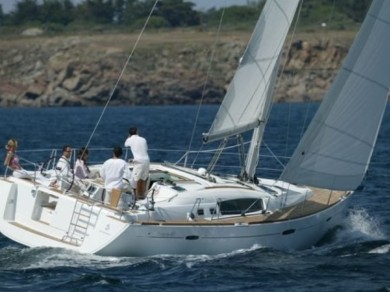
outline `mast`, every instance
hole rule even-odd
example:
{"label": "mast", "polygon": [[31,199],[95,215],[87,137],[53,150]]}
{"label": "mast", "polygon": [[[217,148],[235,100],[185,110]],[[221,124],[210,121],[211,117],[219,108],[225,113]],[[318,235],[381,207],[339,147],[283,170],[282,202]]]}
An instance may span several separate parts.
{"label": "mast", "polygon": [[[255,175],[259,160],[259,153],[264,134],[266,125],[267,125],[271,107],[273,94],[275,86],[269,86],[268,88],[266,101],[264,107],[263,115],[260,118],[260,122],[258,126],[254,130],[252,135],[252,139],[248,151],[245,168],[245,172],[249,180],[253,181]],[[276,66],[272,75],[269,82],[272,84],[275,84],[277,79],[278,67],[280,66]],[[278,60],[277,65],[281,62]]]}

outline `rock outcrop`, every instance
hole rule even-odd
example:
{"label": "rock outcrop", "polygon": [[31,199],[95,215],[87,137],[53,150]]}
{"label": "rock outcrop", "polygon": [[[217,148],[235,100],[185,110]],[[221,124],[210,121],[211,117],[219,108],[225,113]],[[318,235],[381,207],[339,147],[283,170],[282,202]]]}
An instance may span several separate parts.
{"label": "rock outcrop", "polygon": [[[207,32],[189,31],[157,32],[144,37],[132,54],[128,44],[135,43],[136,35],[130,37],[122,34],[107,34],[91,36],[51,37],[36,36],[32,37],[22,36],[16,39],[0,39],[0,107],[24,106],[29,107],[79,106],[105,105],[109,100],[111,105],[189,104],[197,103],[201,100],[205,103],[220,103],[238,64],[249,36],[245,33],[225,34],[215,47],[215,36]],[[314,35],[296,36],[289,50],[285,50],[280,70],[281,75],[275,91],[275,100],[280,102],[318,100],[322,98],[347,52],[352,36],[344,32],[343,36],[327,36],[326,42]]]}

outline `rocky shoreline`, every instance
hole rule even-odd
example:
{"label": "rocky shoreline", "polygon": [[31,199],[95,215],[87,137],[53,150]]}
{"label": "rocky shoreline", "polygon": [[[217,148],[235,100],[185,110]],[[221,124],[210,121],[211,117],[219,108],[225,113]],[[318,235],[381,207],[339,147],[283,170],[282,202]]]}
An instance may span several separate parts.
{"label": "rocky shoreline", "polygon": [[[96,106],[105,105],[110,98],[110,105],[143,105],[192,104],[200,102],[211,104],[220,102],[234,73],[250,35],[245,32],[224,32],[220,37],[218,44],[214,45],[216,37],[214,33],[198,30],[178,30],[149,33],[144,35],[131,57],[127,66],[123,69],[137,39],[137,34],[102,33],[93,35],[63,36],[48,37],[42,36],[21,36],[0,40],[0,107],[49,107],[72,106]],[[290,50],[285,50],[280,71],[282,75],[275,91],[275,102],[286,102],[316,101],[322,99],[345,55],[354,36],[353,32],[326,33],[311,33],[298,35],[292,40]]]}

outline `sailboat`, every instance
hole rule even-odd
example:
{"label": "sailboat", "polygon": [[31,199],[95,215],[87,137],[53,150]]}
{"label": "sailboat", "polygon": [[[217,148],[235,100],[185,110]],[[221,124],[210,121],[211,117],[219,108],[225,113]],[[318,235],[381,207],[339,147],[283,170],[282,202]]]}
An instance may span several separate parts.
{"label": "sailboat", "polygon": [[[88,179],[78,182],[72,176],[70,186],[63,190],[48,183],[56,175],[55,170],[31,171],[29,179],[10,175],[0,178],[0,232],[8,238],[28,247],[53,247],[106,256],[150,256],[160,254],[220,254],[242,249],[266,247],[285,250],[311,248],[328,232],[342,223],[354,192],[361,185],[371,158],[387,101],[390,79],[390,59],[387,55],[390,50],[390,1],[374,0],[358,34],[333,84],[280,177],[275,179],[257,177],[256,171],[259,159],[259,150],[269,116],[273,92],[277,78],[283,47],[300,0],[267,0],[234,77],[209,131],[202,136],[205,143],[222,141],[208,168],[195,169],[168,163],[151,163],[148,193],[146,199],[126,206],[113,199],[106,205],[101,199],[104,187],[100,179]],[[241,136],[248,131],[253,133],[247,154],[243,153],[243,162],[239,175],[217,175],[212,171],[229,138],[242,140]]]}

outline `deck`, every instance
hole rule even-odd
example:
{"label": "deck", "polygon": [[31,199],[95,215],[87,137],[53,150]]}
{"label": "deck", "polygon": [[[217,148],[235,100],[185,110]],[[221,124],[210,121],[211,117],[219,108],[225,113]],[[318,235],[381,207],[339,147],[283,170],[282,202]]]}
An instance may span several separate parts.
{"label": "deck", "polygon": [[138,222],[144,225],[221,225],[250,224],[256,224],[270,222],[290,220],[311,215],[326,209],[353,193],[349,192],[341,191],[333,191],[326,189],[320,189],[312,188],[314,195],[309,199],[304,202],[292,207],[284,209],[283,211],[275,212],[271,214],[264,214],[245,216],[238,216],[233,218],[225,219],[205,220],[183,221],[158,222],[154,221]]}
{"label": "deck", "polygon": [[[212,220],[196,219],[193,221],[182,220],[178,221],[142,221],[136,222],[137,224],[148,225],[196,225],[221,225],[250,224],[256,224],[270,222],[290,220],[311,215],[326,209],[353,193],[349,191],[334,191],[326,189],[312,188],[314,194],[309,199],[295,206],[278,211],[271,214],[263,214],[240,216],[232,217],[224,219],[225,218],[216,218]],[[116,208],[108,206],[84,196],[72,194],[70,195],[87,204],[96,205],[102,208],[110,209],[112,211],[116,211],[119,216],[119,220],[122,220],[121,215],[127,212],[138,212],[135,210],[123,211]],[[50,188],[51,191],[62,193],[64,192],[54,188]],[[35,183],[31,181],[25,181],[28,183]]]}

